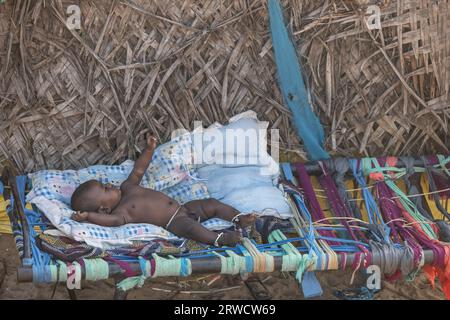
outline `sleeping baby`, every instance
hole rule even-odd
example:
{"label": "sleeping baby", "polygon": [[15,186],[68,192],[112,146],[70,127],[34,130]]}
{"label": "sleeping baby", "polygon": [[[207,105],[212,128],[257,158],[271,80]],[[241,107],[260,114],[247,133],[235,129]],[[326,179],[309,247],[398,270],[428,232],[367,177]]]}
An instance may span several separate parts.
{"label": "sleeping baby", "polygon": [[132,171],[127,179],[123,182],[119,188],[93,180],[88,181],[80,185],[75,191],[71,199],[71,207],[78,212],[72,214],[72,219],[80,222],[85,221],[102,226],[113,227],[131,223],[148,223],[162,227],[178,236],[194,240],[206,244],[234,246],[238,243],[241,237],[239,232],[235,231],[218,234],[203,227],[201,222],[215,217],[236,223],[240,228],[250,225],[256,218],[255,214],[243,215],[234,208],[214,199],[195,200],[181,205],[171,198],[160,192],[139,186],[142,178],[151,161],[156,145],[155,137],[148,137],[147,146],[135,163]]}

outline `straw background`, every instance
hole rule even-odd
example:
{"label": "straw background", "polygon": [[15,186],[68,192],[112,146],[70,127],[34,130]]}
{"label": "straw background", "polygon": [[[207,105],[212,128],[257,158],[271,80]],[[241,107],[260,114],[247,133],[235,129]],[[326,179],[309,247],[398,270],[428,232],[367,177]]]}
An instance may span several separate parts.
{"label": "straw background", "polygon": [[[282,149],[304,156],[302,145],[291,126],[289,110],[285,107],[278,87],[271,43],[266,0],[99,0],[7,0],[0,9],[0,163],[10,159],[21,172],[46,168],[61,169],[85,167],[92,164],[113,163],[135,157],[143,145],[145,133],[150,130],[163,142],[169,139],[172,131],[177,128],[193,129],[193,121],[202,121],[205,127],[216,121],[225,122],[232,116],[246,110],[256,110],[261,120],[270,121],[270,127],[280,129]],[[288,26],[292,33],[304,71],[310,100],[326,131],[326,147],[333,155],[350,156],[407,155],[449,152],[450,5],[448,0],[390,0],[380,1],[290,0],[282,1]],[[382,30],[368,30],[364,22],[366,6],[375,3],[382,8]],[[81,30],[70,30],[66,27],[67,7],[73,3],[81,7]]]}

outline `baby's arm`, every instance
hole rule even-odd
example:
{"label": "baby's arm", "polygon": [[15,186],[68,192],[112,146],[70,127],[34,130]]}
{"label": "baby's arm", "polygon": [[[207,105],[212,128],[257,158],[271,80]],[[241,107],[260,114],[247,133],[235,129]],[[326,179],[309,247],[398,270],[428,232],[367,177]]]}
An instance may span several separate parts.
{"label": "baby's arm", "polygon": [[80,212],[78,211],[72,215],[72,219],[79,222],[86,221],[98,225],[108,227],[113,227],[120,226],[125,224],[125,220],[123,215],[117,214],[108,214],[93,212]]}
{"label": "baby's arm", "polygon": [[125,187],[128,185],[139,185],[145,172],[147,169],[152,159],[154,151],[156,147],[156,137],[150,136],[147,140],[147,146],[135,162],[134,167],[128,178],[122,183],[121,188]]}

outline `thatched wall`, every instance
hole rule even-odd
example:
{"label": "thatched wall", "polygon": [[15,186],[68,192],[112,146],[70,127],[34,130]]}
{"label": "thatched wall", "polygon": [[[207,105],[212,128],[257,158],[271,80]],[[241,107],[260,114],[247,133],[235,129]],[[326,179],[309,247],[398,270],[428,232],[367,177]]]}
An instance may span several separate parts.
{"label": "thatched wall", "polygon": [[[0,162],[8,158],[27,171],[42,168],[74,168],[96,163],[114,163],[135,155],[142,143],[145,130],[150,129],[164,142],[175,128],[192,129],[194,120],[201,120],[205,126],[217,121],[223,122],[233,115],[249,109],[256,110],[261,119],[270,121],[271,127],[281,129],[282,148],[302,152],[301,142],[297,139],[289,121],[289,112],[284,105],[277,84],[265,0],[140,0],[106,1],[8,0],[0,8]],[[449,132],[450,109],[448,99],[450,72],[450,2],[445,0],[394,0],[386,1],[290,0],[282,3],[304,67],[312,103],[324,126],[327,137],[326,146],[333,154],[357,156],[391,154],[449,153]],[[380,2],[382,9],[382,30],[369,31],[363,22],[364,3]],[[69,31],[65,23],[67,6],[72,4],[81,6],[81,30]]]}

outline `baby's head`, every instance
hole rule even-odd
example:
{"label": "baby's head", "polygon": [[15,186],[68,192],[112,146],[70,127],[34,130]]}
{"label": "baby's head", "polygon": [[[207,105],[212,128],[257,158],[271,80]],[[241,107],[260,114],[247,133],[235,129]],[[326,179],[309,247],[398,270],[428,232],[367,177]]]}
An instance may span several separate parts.
{"label": "baby's head", "polygon": [[109,184],[103,184],[96,180],[89,180],[78,187],[73,194],[71,200],[71,206],[73,210],[80,211],[87,211],[103,213],[111,213],[114,208],[119,204],[121,197],[121,190]]}

